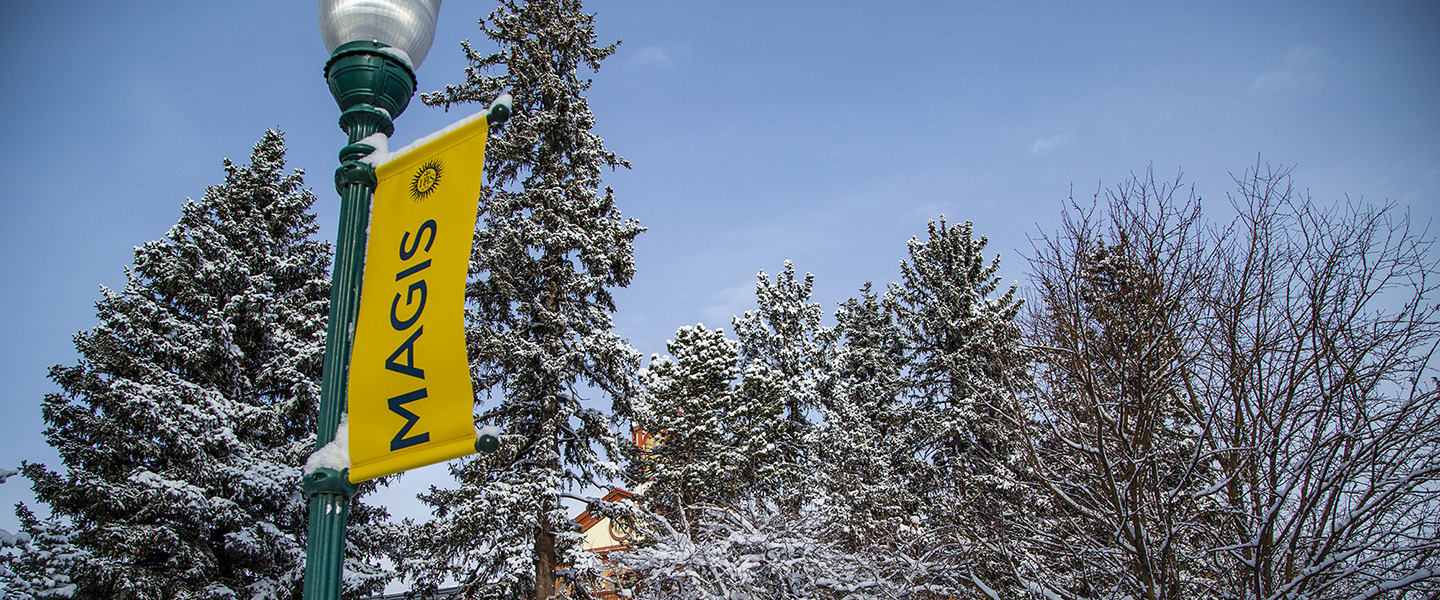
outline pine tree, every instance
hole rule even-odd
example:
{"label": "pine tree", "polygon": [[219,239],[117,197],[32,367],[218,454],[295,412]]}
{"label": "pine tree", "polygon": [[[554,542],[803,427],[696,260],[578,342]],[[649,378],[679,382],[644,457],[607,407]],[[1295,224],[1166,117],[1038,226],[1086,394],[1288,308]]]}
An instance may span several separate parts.
{"label": "pine tree", "polygon": [[829,330],[820,326],[824,311],[812,298],[814,277],[807,273],[803,280],[798,280],[792,263],[786,260],[783,271],[772,281],[762,270],[756,283],[757,308],[733,320],[739,342],[743,377],[741,392],[745,413],[737,415],[736,426],[744,429],[738,434],[745,444],[743,454],[748,457],[752,474],[749,478],[758,493],[783,501],[793,509],[801,502],[800,487],[808,457],[806,439],[811,430],[810,411],[818,406],[831,346]]}
{"label": "pine tree", "polygon": [[824,422],[816,428],[809,444],[814,453],[813,488],[824,493],[823,501],[839,513],[834,517],[851,549],[879,546],[901,529],[910,525],[909,517],[919,508],[901,473],[910,451],[908,435],[911,405],[903,401],[903,341],[891,315],[867,282],[862,288],[860,298],[847,299],[836,312],[835,334],[838,344],[827,384],[821,394]]}
{"label": "pine tree", "polygon": [[497,454],[460,463],[452,469],[461,487],[436,491],[422,498],[436,508],[436,518],[414,531],[415,550],[401,565],[423,591],[448,576],[462,583],[469,593],[502,598],[548,598],[557,592],[557,567],[582,568],[587,557],[577,549],[580,536],[559,498],[568,491],[621,475],[618,466],[598,454],[619,451],[605,413],[582,405],[591,389],[624,404],[635,393],[639,354],[611,331],[614,303],[609,288],[628,285],[633,275],[633,240],[643,229],[633,220],[622,219],[610,188],[600,189],[602,168],[629,167],[591,131],[595,121],[584,95],[591,82],[580,77],[581,65],[595,71],[617,45],[596,46],[593,19],[576,0],[505,0],[480,28],[500,49],[485,55],[463,44],[469,62],[465,82],[422,97],[428,104],[448,107],[467,102],[488,103],[506,90],[513,95],[515,114],[489,143],[479,228],[472,260],[468,344],[477,386],[500,402],[482,409],[477,420],[503,428],[502,448]]}
{"label": "pine tree", "polygon": [[740,474],[736,468],[746,463],[732,426],[738,409],[734,381],[738,375],[738,342],[724,338],[723,330],[710,330],[699,325],[680,328],[667,344],[670,356],[654,358],[640,376],[645,392],[634,404],[632,423],[661,441],[651,449],[641,449],[634,463],[643,482],[647,509],[660,511],[671,518],[682,518],[687,531],[694,526],[693,514],[684,512],[700,501],[723,504],[739,497]]}
{"label": "pine tree", "polygon": [[[84,551],[73,573],[78,598],[278,598],[299,596],[307,526],[306,507],[299,483],[301,466],[312,449],[328,299],[328,245],[314,239],[313,193],[303,189],[302,172],[285,173],[283,136],[272,129],[255,145],[248,166],[224,161],[225,183],[208,188],[202,200],[186,202],[178,222],[163,239],[138,246],[123,291],[102,288],[96,307],[99,325],[74,337],[79,364],[51,367],[50,376],[63,390],[44,398],[45,434],[64,462],[63,473],[32,463],[22,467],[40,500],[74,529],[73,543]],[[376,553],[369,527],[384,514],[358,503],[351,517],[350,593],[375,590],[386,577],[368,558]]]}
{"label": "pine tree", "polygon": [[[938,225],[930,222],[927,242],[912,238],[909,244],[910,261],[901,263],[902,281],[891,288],[890,305],[906,338],[913,396],[940,420],[938,434],[928,448],[939,461],[963,460],[967,456],[992,456],[1001,451],[1001,433],[995,428],[1007,400],[1025,377],[1025,359],[1019,348],[1019,329],[1014,322],[1022,305],[1015,284],[999,298],[989,298],[999,288],[998,255],[987,267],[984,252],[988,238],[973,239],[973,223],[947,227],[943,217]],[[945,466],[962,468],[954,463]]]}
{"label": "pine tree", "polygon": [[36,518],[27,506],[17,505],[16,513],[22,527],[22,531],[14,535],[0,529],[0,598],[6,600],[72,598],[77,588],[71,577],[91,559],[85,551],[74,543],[74,533],[54,517],[42,521]]}
{"label": "pine tree", "polygon": [[929,223],[927,241],[909,241],[909,261],[901,263],[902,281],[893,285],[886,300],[906,343],[907,379],[915,404],[911,426],[911,444],[919,460],[910,462],[907,473],[927,505],[921,518],[929,526],[956,523],[968,534],[975,575],[994,587],[1008,568],[994,550],[1003,525],[1014,521],[1024,514],[1024,490],[1018,470],[1023,408],[1019,401],[1028,383],[1028,362],[1016,320],[1022,304],[1015,285],[998,297],[992,297],[1000,284],[998,256],[987,263],[984,253],[988,238],[975,239],[971,222],[949,227],[944,220]]}

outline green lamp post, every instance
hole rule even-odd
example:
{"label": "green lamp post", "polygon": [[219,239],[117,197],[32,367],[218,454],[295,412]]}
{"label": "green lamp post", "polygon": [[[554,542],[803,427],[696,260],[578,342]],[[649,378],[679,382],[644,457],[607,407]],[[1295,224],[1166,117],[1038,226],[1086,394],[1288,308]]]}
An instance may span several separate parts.
{"label": "green lamp post", "polygon": [[[341,165],[334,176],[341,201],[317,431],[316,450],[332,442],[346,407],[346,387],[353,334],[359,306],[369,210],[376,183],[373,167],[358,161],[375,149],[359,141],[377,132],[393,134],[393,119],[404,111],[416,88],[415,68],[423,61],[432,43],[441,0],[319,0],[319,17],[322,39],[331,55],[325,66],[325,76],[341,112],[339,123],[350,142],[339,152]],[[337,600],[341,597],[347,512],[355,489],[344,472],[322,467],[307,472],[303,479],[310,515],[304,587],[305,600]]]}

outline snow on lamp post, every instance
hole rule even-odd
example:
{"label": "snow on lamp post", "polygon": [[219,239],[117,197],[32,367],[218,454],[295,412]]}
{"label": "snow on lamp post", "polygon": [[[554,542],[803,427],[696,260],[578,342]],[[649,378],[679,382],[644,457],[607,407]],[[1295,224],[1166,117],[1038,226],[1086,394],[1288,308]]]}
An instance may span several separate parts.
{"label": "snow on lamp post", "polygon": [[[404,111],[416,89],[415,70],[428,53],[433,40],[441,0],[319,0],[319,21],[322,39],[331,55],[325,66],[325,77],[341,112],[339,123],[349,138],[341,153],[335,180],[341,203],[317,429],[317,450],[333,441],[346,408],[346,387],[353,334],[359,305],[369,208],[376,183],[373,167],[359,161],[375,149],[359,141],[373,133],[393,134],[393,119]],[[342,471],[324,467],[307,470],[303,480],[310,513],[304,588],[305,600],[337,600],[341,597],[347,512],[355,489]]]}

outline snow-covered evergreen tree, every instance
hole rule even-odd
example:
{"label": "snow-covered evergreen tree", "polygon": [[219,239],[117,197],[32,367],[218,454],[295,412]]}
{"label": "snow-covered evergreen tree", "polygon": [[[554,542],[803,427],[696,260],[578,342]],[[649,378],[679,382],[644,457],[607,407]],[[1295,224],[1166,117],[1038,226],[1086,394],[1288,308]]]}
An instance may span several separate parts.
{"label": "snow-covered evergreen tree", "polygon": [[71,575],[92,559],[87,552],[74,543],[74,533],[54,517],[41,521],[28,508],[22,504],[15,510],[23,529],[15,535],[0,529],[0,598],[7,600],[69,598],[75,596],[76,586]]}
{"label": "snow-covered evergreen tree", "polygon": [[955,522],[971,536],[972,568],[980,580],[998,588],[1010,569],[996,549],[1005,536],[1001,527],[1023,516],[1026,495],[1018,470],[1023,409],[1019,401],[1028,381],[1028,364],[1016,320],[1022,304],[1015,284],[998,297],[992,297],[1000,284],[998,256],[988,261],[984,255],[987,238],[975,239],[971,222],[950,226],[943,219],[929,224],[927,240],[912,239],[909,243],[909,261],[901,263],[901,281],[893,285],[886,299],[905,340],[909,392],[915,402],[910,423],[911,444],[916,458],[907,469],[914,491],[926,499],[921,521],[930,527]]}
{"label": "snow-covered evergreen tree", "polygon": [[[36,463],[22,467],[40,500],[74,529],[72,543],[83,550],[72,564],[76,598],[299,598],[308,521],[299,472],[313,445],[329,290],[328,245],[314,238],[313,194],[304,189],[300,171],[285,173],[283,136],[272,129],[256,144],[247,166],[224,161],[225,183],[208,188],[202,200],[186,202],[179,221],[162,239],[138,246],[123,291],[104,289],[96,306],[99,325],[74,337],[79,363],[51,368],[50,376],[63,391],[44,398],[45,434],[65,465],[58,473]],[[358,503],[351,515],[348,570],[351,594],[375,590],[386,577],[369,558],[377,548],[368,527],[384,514]]]}
{"label": "snow-covered evergreen tree", "polygon": [[436,490],[422,498],[436,508],[436,518],[413,531],[414,548],[401,564],[422,591],[451,576],[473,595],[498,598],[547,598],[557,592],[557,567],[581,568],[589,554],[578,550],[580,534],[560,500],[561,494],[621,475],[618,466],[598,453],[619,451],[606,414],[582,405],[593,391],[622,404],[635,394],[639,354],[612,332],[614,304],[609,288],[628,285],[633,275],[633,240],[644,228],[621,217],[610,188],[601,188],[601,169],[628,166],[591,130],[595,121],[584,95],[590,84],[579,69],[596,70],[617,45],[596,46],[593,19],[576,0],[503,0],[480,30],[500,48],[490,55],[463,44],[470,63],[465,82],[422,97],[427,104],[449,106],[473,101],[486,105],[506,90],[514,97],[514,113],[501,133],[489,140],[480,221],[472,262],[468,342],[476,386],[498,402],[484,403],[477,420],[505,430],[499,453],[455,464],[458,489]]}
{"label": "snow-covered evergreen tree", "polygon": [[809,443],[815,463],[810,486],[820,496],[819,501],[834,508],[838,530],[853,549],[881,545],[898,530],[911,524],[909,518],[919,507],[902,473],[911,451],[909,445],[910,405],[902,397],[906,383],[903,377],[904,345],[892,316],[866,282],[859,297],[846,300],[836,312],[835,336],[839,342],[827,384],[822,392],[824,422],[816,428]]}
{"label": "snow-covered evergreen tree", "polygon": [[738,342],[724,338],[723,330],[712,330],[697,326],[680,328],[667,344],[669,356],[654,358],[640,376],[645,393],[633,403],[632,424],[660,440],[653,448],[640,448],[633,464],[637,481],[642,482],[646,507],[682,520],[687,531],[693,524],[691,516],[682,511],[702,501],[722,503],[735,500],[740,494],[741,468],[745,463],[733,427],[739,408],[734,382],[738,374]]}
{"label": "snow-covered evergreen tree", "polygon": [[808,455],[806,440],[812,427],[810,411],[820,406],[820,391],[825,381],[832,344],[829,330],[820,326],[824,311],[812,298],[814,276],[807,273],[803,280],[797,279],[793,264],[786,260],[783,271],[773,281],[761,270],[756,286],[757,308],[732,319],[740,345],[742,377],[740,405],[746,409],[733,423],[742,446],[741,453],[749,459],[749,482],[759,494],[779,499],[793,508],[798,506]]}
{"label": "snow-covered evergreen tree", "polygon": [[1001,456],[1006,450],[1001,416],[1018,414],[1007,410],[1027,376],[1025,358],[1019,344],[1019,329],[1015,322],[1022,304],[1015,285],[998,298],[991,298],[1000,283],[998,255],[987,266],[984,251],[988,238],[973,238],[973,223],[948,226],[943,218],[938,224],[930,222],[927,241],[912,239],[909,244],[910,261],[901,263],[902,281],[893,285],[887,298],[906,339],[911,393],[935,421],[936,429],[924,448],[940,466],[963,471],[968,460]]}

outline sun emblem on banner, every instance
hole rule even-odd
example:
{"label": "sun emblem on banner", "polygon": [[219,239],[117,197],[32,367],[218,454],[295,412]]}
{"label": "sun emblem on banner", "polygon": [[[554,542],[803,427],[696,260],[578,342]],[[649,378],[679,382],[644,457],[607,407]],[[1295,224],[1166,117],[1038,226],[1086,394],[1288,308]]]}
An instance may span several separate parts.
{"label": "sun emblem on banner", "polygon": [[422,164],[413,176],[410,188],[412,198],[416,201],[423,201],[436,191],[441,180],[443,168],[441,162],[432,159]]}

